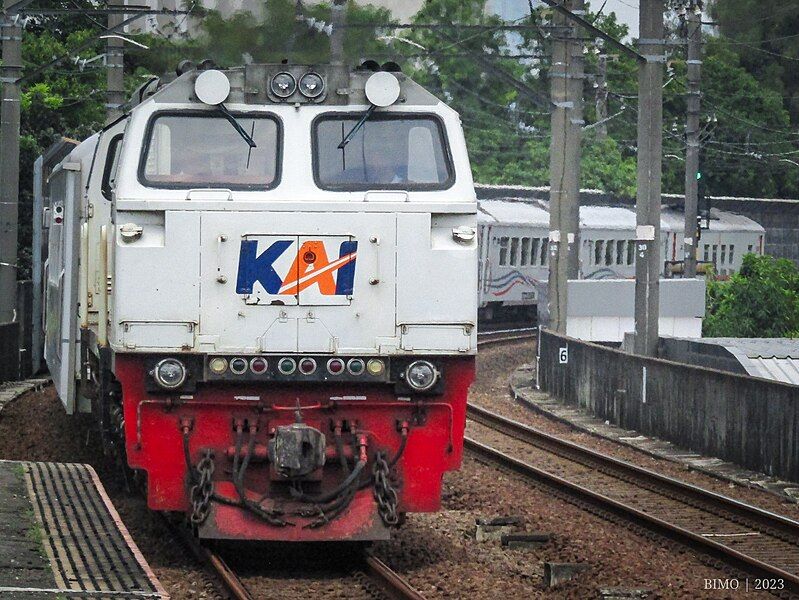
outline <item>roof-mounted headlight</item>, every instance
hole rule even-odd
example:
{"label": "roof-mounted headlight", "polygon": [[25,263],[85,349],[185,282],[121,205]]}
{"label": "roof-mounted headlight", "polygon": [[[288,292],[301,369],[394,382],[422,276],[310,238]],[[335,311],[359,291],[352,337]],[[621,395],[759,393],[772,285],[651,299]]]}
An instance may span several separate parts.
{"label": "roof-mounted headlight", "polygon": [[172,390],[181,387],[186,380],[187,372],[185,365],[179,360],[172,358],[166,358],[157,363],[152,372],[152,376],[161,388]]}
{"label": "roof-mounted headlight", "polygon": [[319,97],[324,92],[324,81],[320,75],[314,72],[308,72],[301,77],[299,84],[300,93],[307,98],[312,99]]}
{"label": "roof-mounted headlight", "polygon": [[274,95],[280,98],[288,98],[296,92],[297,88],[297,83],[293,75],[287,72],[280,72],[273,77],[270,84],[270,89]]}

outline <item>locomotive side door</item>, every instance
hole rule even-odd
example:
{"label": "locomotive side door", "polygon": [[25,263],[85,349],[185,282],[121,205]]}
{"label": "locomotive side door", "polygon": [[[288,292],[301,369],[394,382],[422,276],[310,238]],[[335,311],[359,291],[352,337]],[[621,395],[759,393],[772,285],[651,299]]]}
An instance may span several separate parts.
{"label": "locomotive side door", "polygon": [[49,224],[48,255],[45,278],[45,314],[46,318],[44,355],[58,394],[68,414],[74,414],[76,407],[76,378],[78,362],[77,345],[79,260],[80,236],[80,163],[66,162],[56,168],[48,183],[49,201]]}

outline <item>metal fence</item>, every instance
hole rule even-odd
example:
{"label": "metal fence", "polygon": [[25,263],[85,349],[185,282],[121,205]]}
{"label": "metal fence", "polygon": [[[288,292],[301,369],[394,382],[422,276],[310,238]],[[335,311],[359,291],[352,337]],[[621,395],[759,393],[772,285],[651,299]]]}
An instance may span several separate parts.
{"label": "metal fence", "polygon": [[623,427],[666,440],[700,453],[718,457],[751,469],[799,482],[799,387],[781,383],[658,359],[627,354],[618,350],[565,337],[543,329],[540,336],[538,375],[540,388],[568,404],[579,405],[597,416]]}

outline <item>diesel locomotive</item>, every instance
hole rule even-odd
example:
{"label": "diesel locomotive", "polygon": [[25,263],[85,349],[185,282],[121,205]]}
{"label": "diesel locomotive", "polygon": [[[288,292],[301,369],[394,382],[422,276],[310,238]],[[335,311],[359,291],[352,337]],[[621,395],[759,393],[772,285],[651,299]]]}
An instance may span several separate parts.
{"label": "diesel locomotive", "polygon": [[477,307],[477,203],[459,115],[393,66],[367,63],[356,69],[324,65],[254,64],[225,70],[184,66],[174,78],[152,80],[138,89],[122,117],[82,143],[73,145],[61,160],[41,173],[45,208],[42,221],[45,358],[66,411],[94,413],[105,445],[145,481],[148,504],[152,510],[185,513],[201,538],[290,541],[385,540],[406,513],[438,510],[443,473],[458,468],[462,459],[466,398],[475,370]]}

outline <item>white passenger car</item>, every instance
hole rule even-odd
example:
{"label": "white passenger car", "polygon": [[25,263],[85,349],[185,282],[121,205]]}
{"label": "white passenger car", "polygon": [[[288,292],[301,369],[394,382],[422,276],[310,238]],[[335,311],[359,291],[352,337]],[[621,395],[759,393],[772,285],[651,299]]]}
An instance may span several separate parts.
{"label": "white passenger car", "polygon": [[[548,281],[548,259],[549,205],[548,201],[528,198],[509,197],[480,200],[478,217],[480,249],[479,283],[480,321],[507,318],[535,319],[538,301]],[[636,216],[634,211],[625,207],[603,206],[580,206],[580,279],[622,279],[635,277],[635,240]],[[747,253],[763,254],[764,228],[747,217],[713,208],[701,233],[698,260],[713,266],[717,276],[728,276],[740,269],[743,257]],[[684,255],[683,214],[680,210],[664,205],[661,216],[661,274],[668,277],[667,265],[681,261]]]}

